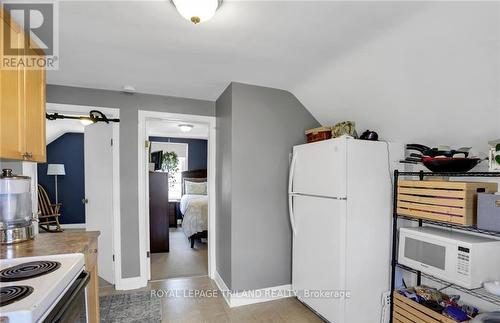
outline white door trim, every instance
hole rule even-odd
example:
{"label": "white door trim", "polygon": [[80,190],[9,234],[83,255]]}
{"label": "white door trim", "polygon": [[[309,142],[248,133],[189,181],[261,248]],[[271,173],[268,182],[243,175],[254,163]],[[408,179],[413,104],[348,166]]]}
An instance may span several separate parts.
{"label": "white door trim", "polygon": [[[121,247],[120,212],[120,134],[119,130],[120,123],[116,122],[112,123],[113,139],[113,226],[112,230],[113,242],[113,254],[115,255],[114,268],[114,281],[116,289],[121,289],[122,284],[121,265]],[[115,118],[119,118],[120,114],[120,110],[117,108],[113,108],[89,106],[62,104],[52,103],[46,103],[46,109],[48,113],[52,113],[57,112],[61,114],[86,114],[91,110],[98,110],[110,117]]]}
{"label": "white door trim", "polygon": [[138,166],[139,218],[140,260],[141,279],[144,286],[146,285],[150,275],[149,262],[147,255],[149,241],[148,240],[149,224],[148,217],[149,213],[148,206],[148,189],[147,184],[148,164],[144,153],[145,145],[145,141],[148,140],[146,121],[149,119],[158,119],[206,124],[209,128],[208,145],[208,162],[207,169],[209,202],[208,241],[208,271],[209,277],[213,279],[216,267],[216,225],[215,221],[216,201],[216,135],[215,131],[216,119],[214,116],[207,116],[184,114],[139,110],[138,115]]}

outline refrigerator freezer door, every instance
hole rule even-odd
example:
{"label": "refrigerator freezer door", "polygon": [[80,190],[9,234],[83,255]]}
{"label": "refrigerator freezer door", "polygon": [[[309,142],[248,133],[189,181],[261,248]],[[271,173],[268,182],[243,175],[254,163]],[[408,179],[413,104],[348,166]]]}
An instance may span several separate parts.
{"label": "refrigerator freezer door", "polygon": [[[344,304],[345,298],[341,295],[327,295],[323,293],[343,292],[345,288],[345,225],[346,219],[345,215],[346,201],[340,200],[302,196],[294,196],[293,201],[296,229],[296,233],[293,237],[293,259],[292,282],[294,290],[298,293],[299,299],[329,321],[335,323],[344,323]],[[323,292],[322,296],[317,294]]]}
{"label": "refrigerator freezer door", "polygon": [[333,139],[315,143],[297,146],[294,147],[292,160],[294,158],[293,168],[290,172],[290,193],[294,193],[319,196],[341,198],[346,197],[346,143],[347,139]]}

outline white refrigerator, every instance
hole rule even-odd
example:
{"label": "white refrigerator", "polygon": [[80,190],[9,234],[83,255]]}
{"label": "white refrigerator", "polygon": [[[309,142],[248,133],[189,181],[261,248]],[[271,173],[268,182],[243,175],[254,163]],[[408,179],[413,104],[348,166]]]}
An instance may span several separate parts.
{"label": "white refrigerator", "polygon": [[335,323],[375,323],[381,321],[383,293],[389,291],[391,224],[391,173],[389,165],[389,148],[387,143],[366,141],[349,138],[339,138],[294,147],[290,166],[289,189],[289,212],[293,238],[293,258],[292,285],[300,300],[328,321]]}

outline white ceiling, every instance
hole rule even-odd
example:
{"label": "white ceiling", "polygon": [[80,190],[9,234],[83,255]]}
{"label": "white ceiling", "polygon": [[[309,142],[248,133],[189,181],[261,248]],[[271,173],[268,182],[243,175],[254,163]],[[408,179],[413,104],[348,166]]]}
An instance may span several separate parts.
{"label": "white ceiling", "polygon": [[[382,138],[402,142],[418,142],[430,144],[455,144],[459,146],[480,146],[489,139],[498,137],[498,120],[487,116],[498,115],[500,47],[500,2],[472,1],[225,1],[212,20],[196,26],[182,18],[168,0],[154,1],[60,1],[60,70],[48,72],[48,83],[72,86],[119,90],[126,84],[134,85],[138,92],[215,100],[231,81],[279,88],[292,92],[323,126],[344,120],[355,120],[360,132],[367,128],[378,131]],[[468,118],[457,118],[451,124],[448,117],[468,114]],[[444,132],[442,124],[449,124]],[[475,123],[482,127],[471,127]]]}
{"label": "white ceiling", "polygon": [[147,125],[148,131],[148,135],[151,136],[169,137],[178,138],[206,139],[208,138],[208,126],[203,124],[193,123],[187,123],[194,126],[191,131],[187,132],[182,132],[179,127],[180,124],[187,124],[184,122],[171,121],[159,120],[149,120]]}
{"label": "white ceiling", "polygon": [[134,85],[138,92],[215,100],[230,82],[234,81],[291,90],[299,87],[331,61],[340,58],[429,5],[428,3],[396,2],[274,1],[225,1],[213,19],[203,24],[195,25],[183,19],[176,11],[170,1],[87,1],[61,1],[60,8],[60,70],[48,72],[48,83],[53,84],[119,90],[126,84]]}
{"label": "white ceiling", "polygon": [[83,133],[85,128],[79,120],[62,119],[60,120],[46,120],[46,141],[47,145],[58,138],[64,134],[69,132],[74,133]]}

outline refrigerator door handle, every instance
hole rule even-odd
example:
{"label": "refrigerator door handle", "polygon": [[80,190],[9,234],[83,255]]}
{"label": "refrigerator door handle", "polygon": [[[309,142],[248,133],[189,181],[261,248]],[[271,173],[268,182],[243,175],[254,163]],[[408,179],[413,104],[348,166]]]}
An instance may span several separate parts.
{"label": "refrigerator door handle", "polygon": [[296,152],[293,152],[289,172],[288,191],[289,194],[291,194],[293,189],[293,182],[295,170],[295,167],[297,156]]}
{"label": "refrigerator door handle", "polygon": [[289,194],[289,212],[290,222],[292,230],[293,235],[296,235],[297,229],[296,229],[294,212],[293,207],[293,194]]}
{"label": "refrigerator door handle", "polygon": [[294,217],[293,202],[293,196],[292,192],[293,188],[293,180],[294,176],[296,159],[297,157],[296,152],[293,152],[292,157],[289,173],[288,191],[289,193],[289,212],[290,222],[292,230],[293,235],[296,235],[295,216]]}

